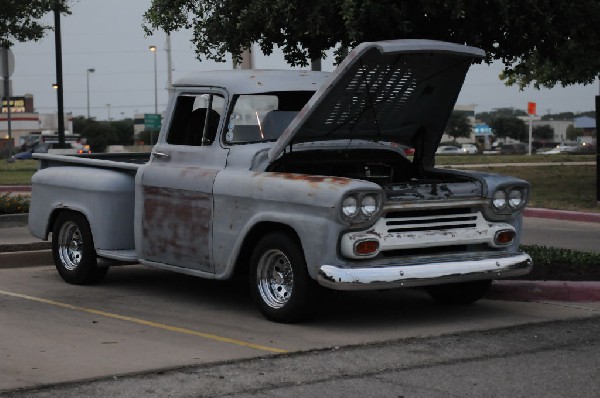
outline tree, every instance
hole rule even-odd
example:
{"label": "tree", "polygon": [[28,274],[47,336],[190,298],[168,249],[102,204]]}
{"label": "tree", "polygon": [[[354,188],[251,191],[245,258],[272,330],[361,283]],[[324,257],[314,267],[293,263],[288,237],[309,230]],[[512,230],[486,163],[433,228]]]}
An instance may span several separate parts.
{"label": "tree", "polygon": [[0,0],[0,47],[4,47],[8,48],[17,42],[23,42],[32,40],[36,41],[42,38],[47,30],[53,27],[42,24],[39,19],[49,12],[53,11],[57,6],[61,13],[69,13],[69,7],[66,1],[60,0]]}
{"label": "tree", "polygon": [[133,120],[127,119],[122,121],[100,122],[92,119],[88,119],[82,116],[79,116],[73,119],[73,127],[74,133],[78,134],[85,138],[87,143],[93,152],[104,152],[109,145],[130,145],[133,140]]}
{"label": "tree", "polygon": [[281,48],[288,63],[304,66],[312,59],[320,58],[326,50],[337,47],[339,56],[343,47],[355,47],[359,42],[403,38],[424,38],[463,43],[484,49],[487,54],[486,61],[501,60],[505,66],[503,76],[509,84],[553,86],[557,84],[591,83],[600,73],[600,58],[589,55],[600,53],[600,2],[596,0],[581,0],[575,3],[569,0],[509,0],[453,1],[431,0],[410,1],[386,0],[268,0],[233,0],[211,1],[187,0],[154,0],[145,14],[145,28],[148,33],[157,28],[169,32],[184,28],[193,29],[192,41],[198,57],[223,61],[227,52],[238,60],[242,51],[252,43],[257,43],[265,54],[270,55],[275,45]]}
{"label": "tree", "polygon": [[575,128],[572,124],[567,127],[566,133],[566,137],[568,141],[576,141],[578,137],[583,136],[584,133],[583,129],[579,128]]}
{"label": "tree", "polygon": [[142,142],[146,145],[153,145],[157,143],[158,139],[159,132],[157,131],[144,130],[138,134],[138,140]]}
{"label": "tree", "polygon": [[490,126],[496,136],[503,138],[511,138],[515,140],[521,141],[525,141],[528,137],[528,132],[527,127],[524,121],[516,117],[502,116],[494,118],[490,123]]}
{"label": "tree", "polygon": [[520,109],[517,109],[510,107],[506,108],[497,108],[489,112],[482,112],[477,114],[478,119],[485,123],[490,124],[493,119],[499,117],[512,117],[527,116],[526,112]]}
{"label": "tree", "polygon": [[453,138],[455,142],[458,137],[464,137],[469,138],[471,134],[471,125],[468,119],[464,114],[457,112],[452,112],[447,124],[446,128],[444,132]]}
{"label": "tree", "polygon": [[553,140],[554,138],[554,129],[549,125],[541,125],[533,127],[532,131],[532,135],[534,139],[541,140]]}

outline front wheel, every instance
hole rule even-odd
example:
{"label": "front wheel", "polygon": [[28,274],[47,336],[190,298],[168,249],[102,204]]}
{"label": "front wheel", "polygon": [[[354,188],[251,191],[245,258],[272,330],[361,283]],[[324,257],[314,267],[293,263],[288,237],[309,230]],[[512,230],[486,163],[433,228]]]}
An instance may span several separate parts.
{"label": "front wheel", "polygon": [[427,287],[426,290],[433,299],[442,304],[457,305],[463,305],[470,304],[482,298],[487,292],[492,281],[490,280],[481,280],[479,281],[474,281],[441,285],[436,285]]}
{"label": "front wheel", "polygon": [[98,267],[91,230],[88,221],[82,214],[68,211],[60,213],[55,222],[52,234],[52,248],[55,265],[59,274],[66,282],[79,285],[96,283],[102,280],[108,271],[108,267]]}
{"label": "front wheel", "polygon": [[300,247],[291,237],[283,233],[277,234],[273,233],[264,236],[255,247],[251,259],[249,280],[252,295],[259,309],[265,317],[275,322],[290,323],[298,322],[307,319],[315,312],[318,302],[319,287],[313,279],[309,276],[304,256]]}

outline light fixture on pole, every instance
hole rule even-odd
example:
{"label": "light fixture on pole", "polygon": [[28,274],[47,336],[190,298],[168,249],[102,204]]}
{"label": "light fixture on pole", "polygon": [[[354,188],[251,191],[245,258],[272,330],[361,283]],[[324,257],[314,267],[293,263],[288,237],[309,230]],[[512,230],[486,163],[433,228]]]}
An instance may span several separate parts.
{"label": "light fixture on pole", "polygon": [[158,114],[157,103],[157,47],[153,45],[149,46],[149,50],[154,53],[154,86],[155,106],[155,114]]}
{"label": "light fixture on pole", "polygon": [[86,81],[87,83],[87,118],[90,119],[90,96],[89,81],[89,77],[90,73],[94,73],[95,71],[96,70],[92,68],[88,68],[86,73],[87,77]]}

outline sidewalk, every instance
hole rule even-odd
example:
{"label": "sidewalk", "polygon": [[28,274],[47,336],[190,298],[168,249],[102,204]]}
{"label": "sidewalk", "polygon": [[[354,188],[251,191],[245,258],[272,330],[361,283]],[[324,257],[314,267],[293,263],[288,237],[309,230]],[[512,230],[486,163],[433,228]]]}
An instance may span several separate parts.
{"label": "sidewalk", "polygon": [[[498,300],[521,301],[562,301],[575,302],[600,301],[600,281],[587,282],[544,281],[496,280],[493,284],[486,298]],[[52,244],[32,237],[27,228],[27,215],[6,216],[0,215],[0,270],[5,263],[18,261],[21,266],[32,265],[48,265],[52,263],[50,250]],[[545,209],[529,208],[524,211],[524,217],[552,218],[552,219],[600,223],[600,214],[565,211]]]}

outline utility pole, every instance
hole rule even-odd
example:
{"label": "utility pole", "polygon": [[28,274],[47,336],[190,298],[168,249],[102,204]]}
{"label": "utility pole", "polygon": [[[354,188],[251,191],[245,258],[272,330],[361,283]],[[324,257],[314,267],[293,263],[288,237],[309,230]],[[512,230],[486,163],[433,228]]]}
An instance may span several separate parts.
{"label": "utility pole", "polygon": [[[0,51],[2,51],[2,57],[0,57],[3,63],[2,68],[0,68],[3,72],[4,98],[6,98],[7,110],[7,126],[8,138],[12,139],[11,112],[11,107],[10,100],[11,96],[10,89],[10,81],[11,69],[10,65],[9,56],[11,56],[11,53],[8,47],[1,47]],[[0,101],[0,112],[2,109],[2,105]]]}
{"label": "utility pole", "polygon": [[167,90],[170,95],[172,88],[173,81],[172,83],[172,58],[171,41],[170,34],[167,34],[165,51],[167,52]]}
{"label": "utility pole", "polygon": [[54,11],[55,33],[56,72],[57,96],[58,108],[57,106],[58,131],[59,147],[63,148],[65,144],[64,109],[63,108],[63,89],[62,66],[62,51],[61,40],[60,17],[60,0],[55,3]]}
{"label": "utility pole", "polygon": [[598,76],[598,94],[596,97],[596,205],[600,207],[600,148],[598,148],[598,139],[599,137],[598,132],[600,129],[600,76]]}

